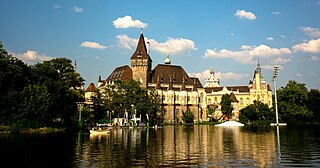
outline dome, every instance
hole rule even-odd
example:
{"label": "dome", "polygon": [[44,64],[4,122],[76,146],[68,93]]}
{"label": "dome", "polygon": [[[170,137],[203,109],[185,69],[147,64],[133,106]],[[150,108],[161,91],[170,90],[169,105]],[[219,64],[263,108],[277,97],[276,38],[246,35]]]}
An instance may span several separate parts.
{"label": "dome", "polygon": [[166,58],[164,62],[166,63],[164,64],[171,64],[171,61],[169,57],[169,54],[166,54]]}

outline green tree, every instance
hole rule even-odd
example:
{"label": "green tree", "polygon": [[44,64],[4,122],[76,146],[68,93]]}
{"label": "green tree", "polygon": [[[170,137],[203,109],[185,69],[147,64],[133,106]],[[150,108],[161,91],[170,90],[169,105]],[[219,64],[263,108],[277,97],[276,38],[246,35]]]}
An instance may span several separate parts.
{"label": "green tree", "polygon": [[14,57],[7,52],[3,47],[2,43],[0,41],[0,124],[10,125],[19,114],[19,110],[17,106],[21,98],[19,93],[28,85],[29,81],[29,73],[30,71],[28,66],[20,60]]}
{"label": "green tree", "polygon": [[313,114],[313,120],[315,121],[319,121],[320,117],[320,93],[319,89],[312,89],[308,92],[308,96],[307,107]]}
{"label": "green tree", "polygon": [[186,123],[193,123],[194,122],[193,118],[194,120],[194,114],[189,110],[188,110],[184,112],[183,110],[182,115],[183,113],[182,120]]}
{"label": "green tree", "polygon": [[308,109],[306,104],[308,100],[308,91],[305,85],[306,84],[302,84],[295,82],[297,81],[289,81],[285,87],[281,87],[277,92],[278,98],[278,104],[279,114],[285,122],[293,124],[301,124],[306,121],[310,120],[312,116],[312,112]]}
{"label": "green tree", "polygon": [[211,106],[208,108],[208,116],[210,119],[210,121],[215,121],[217,120],[213,117],[215,112],[218,107],[215,105]]}
{"label": "green tree", "polygon": [[254,103],[249,105],[246,107],[240,110],[240,113],[239,118],[240,122],[245,123],[251,124],[252,123],[257,122],[265,124],[269,124],[270,122],[274,121],[275,115],[270,109],[267,104],[265,104],[259,101],[254,101]]}
{"label": "green tree", "polygon": [[46,124],[49,126],[59,126],[68,127],[75,126],[78,117],[77,113],[77,106],[76,102],[83,101],[84,97],[83,93],[79,89],[83,84],[83,79],[79,74],[75,72],[70,60],[65,58],[57,58],[49,61],[45,61],[31,66],[31,83],[35,88],[38,86],[45,87],[48,95],[50,95],[49,101],[45,111],[41,114],[47,119]]}
{"label": "green tree", "polygon": [[147,121],[147,113],[149,119],[150,125],[159,124],[161,119],[158,113],[160,105],[159,103],[159,99],[157,94],[154,90],[148,91],[144,88],[140,87],[140,83],[136,81],[132,80],[128,81],[123,81],[117,80],[119,81],[115,81],[113,85],[109,85],[105,88],[104,92],[105,94],[105,98],[104,103],[106,107],[105,111],[114,111],[114,117],[123,117],[124,113],[124,109],[128,109],[129,114],[133,115],[134,111],[131,111],[131,104],[136,109],[138,114],[135,114],[139,117],[141,115],[143,121]]}
{"label": "green tree", "polygon": [[229,94],[226,94],[222,96],[220,104],[221,106],[221,111],[223,115],[228,117],[229,119],[231,115],[233,110],[233,106],[231,104],[231,98]]}

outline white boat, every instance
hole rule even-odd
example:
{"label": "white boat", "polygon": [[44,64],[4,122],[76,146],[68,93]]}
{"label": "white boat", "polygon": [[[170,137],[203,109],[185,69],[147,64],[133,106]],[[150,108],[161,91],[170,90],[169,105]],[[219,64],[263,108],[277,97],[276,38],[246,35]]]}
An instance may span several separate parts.
{"label": "white boat", "polygon": [[111,131],[108,129],[104,130],[90,130],[90,134],[99,135],[101,135],[109,133]]}
{"label": "white boat", "polygon": [[244,124],[234,121],[227,121],[225,122],[220,124],[214,125],[217,126],[231,127],[240,126],[244,126]]}

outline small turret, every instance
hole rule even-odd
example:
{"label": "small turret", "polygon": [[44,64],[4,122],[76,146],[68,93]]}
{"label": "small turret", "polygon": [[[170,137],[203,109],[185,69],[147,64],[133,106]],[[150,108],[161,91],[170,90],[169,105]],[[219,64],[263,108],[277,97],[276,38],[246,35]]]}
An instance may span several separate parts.
{"label": "small turret", "polygon": [[166,57],[166,58],[164,62],[165,64],[170,65],[171,63],[171,61],[169,57],[169,54],[167,52]]}

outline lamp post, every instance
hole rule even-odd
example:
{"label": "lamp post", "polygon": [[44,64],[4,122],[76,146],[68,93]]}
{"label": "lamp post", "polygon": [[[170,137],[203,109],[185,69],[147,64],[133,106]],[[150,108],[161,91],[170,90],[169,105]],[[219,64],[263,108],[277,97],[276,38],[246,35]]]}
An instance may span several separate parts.
{"label": "lamp post", "polygon": [[79,112],[79,116],[78,123],[79,128],[82,128],[81,116],[81,112],[84,102],[77,102],[76,101]]}
{"label": "lamp post", "polygon": [[275,95],[275,103],[276,117],[276,124],[278,127],[279,123],[278,118],[278,113],[277,100],[277,96],[276,92],[277,94],[276,87],[276,78],[278,77],[279,73],[279,66],[274,66],[273,73],[274,88],[275,92],[274,91]]}

